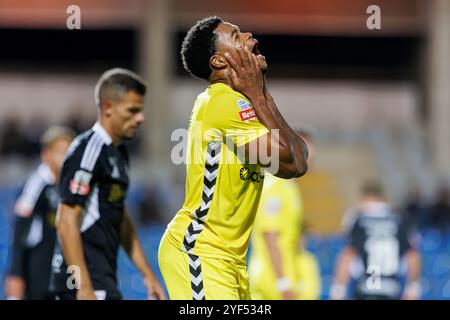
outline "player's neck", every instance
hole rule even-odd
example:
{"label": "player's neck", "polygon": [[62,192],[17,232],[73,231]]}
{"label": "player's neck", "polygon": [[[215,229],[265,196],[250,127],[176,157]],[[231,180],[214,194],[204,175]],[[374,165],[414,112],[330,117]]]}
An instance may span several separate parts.
{"label": "player's neck", "polygon": [[223,72],[213,72],[209,79],[210,84],[221,83],[225,84],[233,88],[232,82],[231,81],[229,77]]}
{"label": "player's neck", "polygon": [[103,128],[111,138],[113,144],[116,145],[120,144],[122,140],[121,139],[119,136],[115,135],[113,130],[111,124],[101,118],[96,121],[103,127]]}

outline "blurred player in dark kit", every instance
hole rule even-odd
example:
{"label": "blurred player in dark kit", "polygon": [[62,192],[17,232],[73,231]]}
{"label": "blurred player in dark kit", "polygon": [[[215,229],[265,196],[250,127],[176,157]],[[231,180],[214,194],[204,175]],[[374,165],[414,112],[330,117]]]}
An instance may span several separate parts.
{"label": "blurred player in dark kit", "polygon": [[[414,247],[412,238],[405,223],[401,218],[390,206],[386,200],[381,187],[378,183],[370,182],[363,187],[360,203],[349,234],[349,245],[343,249],[336,266],[335,276],[330,295],[332,299],[343,299],[349,297],[355,299],[420,299],[420,280],[421,266],[419,253]],[[347,288],[351,279],[354,283],[354,290],[347,295]],[[403,278],[406,278],[406,284],[403,286]]]}
{"label": "blurred player in dark kit", "polygon": [[12,252],[12,263],[10,271],[5,283],[5,294],[7,299],[50,299],[49,284],[52,257],[56,238],[55,221],[58,198],[57,184],[60,178],[60,170],[67,150],[74,136],[73,132],[67,128],[54,126],[47,129],[41,136],[41,164],[31,175],[26,182],[14,208],[16,219]]}

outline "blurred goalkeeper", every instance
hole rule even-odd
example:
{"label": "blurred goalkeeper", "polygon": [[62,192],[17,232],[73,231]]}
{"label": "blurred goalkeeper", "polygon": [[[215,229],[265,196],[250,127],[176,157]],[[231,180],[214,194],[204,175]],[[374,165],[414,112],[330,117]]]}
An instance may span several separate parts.
{"label": "blurred goalkeeper", "polygon": [[59,181],[60,171],[66,151],[74,136],[73,132],[67,128],[54,126],[46,130],[41,137],[41,163],[27,180],[15,205],[14,210],[16,217],[12,254],[12,265],[5,282],[5,293],[7,299],[50,299],[49,286],[51,263],[56,236],[55,225],[55,218],[58,199],[57,185]]}

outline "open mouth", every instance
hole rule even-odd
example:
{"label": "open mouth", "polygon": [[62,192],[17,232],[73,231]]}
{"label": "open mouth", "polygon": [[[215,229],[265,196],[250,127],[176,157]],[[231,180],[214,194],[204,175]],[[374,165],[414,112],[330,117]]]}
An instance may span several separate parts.
{"label": "open mouth", "polygon": [[258,46],[259,48],[259,44],[257,40],[255,38],[255,43],[252,50],[252,53],[256,55],[260,55],[260,52]]}

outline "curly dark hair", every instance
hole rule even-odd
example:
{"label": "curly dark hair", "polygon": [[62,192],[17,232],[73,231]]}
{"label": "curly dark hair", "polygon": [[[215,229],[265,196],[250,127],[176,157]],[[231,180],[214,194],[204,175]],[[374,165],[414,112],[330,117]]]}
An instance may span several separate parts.
{"label": "curly dark hair", "polygon": [[223,22],[218,16],[211,16],[198,21],[188,32],[182,43],[181,56],[184,68],[195,78],[201,78],[207,80],[211,74],[211,70],[209,62],[210,57],[213,55],[216,49],[215,47],[216,35],[214,31],[221,22]]}

